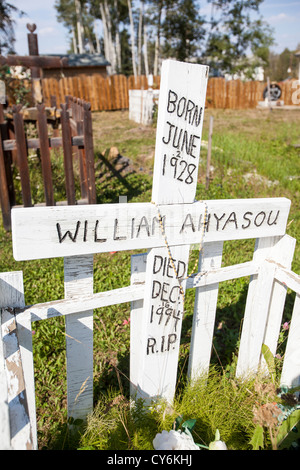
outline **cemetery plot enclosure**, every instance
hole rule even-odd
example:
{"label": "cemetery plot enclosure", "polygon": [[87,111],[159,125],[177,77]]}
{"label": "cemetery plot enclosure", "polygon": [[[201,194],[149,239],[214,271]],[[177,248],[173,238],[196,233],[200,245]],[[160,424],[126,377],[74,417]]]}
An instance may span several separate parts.
{"label": "cemetery plot enclosure", "polygon": [[[13,256],[18,260],[25,260],[59,256],[64,258],[64,300],[54,300],[38,305],[25,306],[22,272],[1,274],[1,335],[0,364],[4,399],[1,404],[3,443],[8,448],[37,448],[31,323],[57,316],[65,317],[68,417],[84,419],[93,408],[93,309],[131,301],[130,378],[132,399],[143,398],[146,404],[157,399],[174,400],[186,289],[195,288],[195,299],[188,371],[191,380],[209,369],[219,282],[251,275],[244,317],[236,374],[240,377],[266,367],[261,357],[262,344],[266,344],[275,355],[287,287],[296,291],[296,298],[280,383],[290,386],[298,385],[300,376],[299,349],[299,276],[290,271],[296,240],[285,234],[291,201],[285,198],[195,201],[205,98],[208,70],[205,66],[166,61],[163,66],[159,106],[152,195],[152,201],[147,203],[89,205],[84,208],[79,206],[12,209]],[[93,258],[95,253],[126,250],[149,248],[148,254],[133,255],[131,259],[131,285],[108,291],[94,293]],[[248,238],[257,239],[252,260],[232,266],[221,267],[223,242],[227,240],[242,240]],[[190,246],[198,243],[199,255],[197,274],[188,273]],[[12,427],[9,419],[14,415]]]}
{"label": "cemetery plot enclosure", "polygon": [[[34,108],[22,109],[21,105],[13,106],[11,114],[7,113],[5,117],[1,106],[0,181],[1,179],[0,198],[4,228],[9,231],[11,227],[11,208],[16,204],[15,183],[12,168],[12,164],[16,167],[20,177],[23,207],[32,207],[32,191],[28,165],[28,155],[30,149],[35,149],[38,153],[41,163],[45,202],[46,206],[53,206],[61,202],[56,200],[55,189],[53,185],[50,149],[63,148],[64,172],[67,204],[76,204],[73,164],[76,158],[78,163],[81,195],[81,203],[96,203],[94,164],[94,158],[91,110],[89,103],[68,95],[65,102],[60,109],[56,108],[56,99],[52,96],[52,107],[46,108],[43,104],[39,104]],[[27,128],[28,123],[33,123],[36,136],[32,137]]]}

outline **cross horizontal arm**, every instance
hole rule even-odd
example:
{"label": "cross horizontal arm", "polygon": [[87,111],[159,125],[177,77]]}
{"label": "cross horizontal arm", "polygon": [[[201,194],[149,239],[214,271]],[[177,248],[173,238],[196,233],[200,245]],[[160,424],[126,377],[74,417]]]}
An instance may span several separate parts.
{"label": "cross horizontal arm", "polygon": [[[106,204],[83,206],[78,205],[58,207],[13,208],[12,216],[13,253],[16,260],[24,260],[71,256],[114,251],[134,250],[164,246],[166,238],[169,246],[194,244],[199,242],[203,231],[204,213],[207,208],[207,213],[204,242],[242,239],[284,235],[291,202],[285,198],[264,198],[262,199],[217,200],[180,204],[159,204],[159,214],[157,207],[151,203]],[[161,223],[158,221],[161,214]]]}

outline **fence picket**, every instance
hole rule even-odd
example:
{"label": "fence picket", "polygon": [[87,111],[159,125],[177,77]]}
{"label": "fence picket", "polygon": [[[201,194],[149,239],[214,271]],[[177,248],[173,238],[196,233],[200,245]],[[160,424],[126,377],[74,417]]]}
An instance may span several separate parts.
{"label": "fence picket", "polygon": [[[263,342],[268,346],[274,356],[276,353],[277,343],[281,325],[283,312],[286,298],[287,288],[275,279],[273,287],[272,297],[270,303],[268,319],[266,325],[265,333]],[[280,239],[272,251],[272,259],[282,267],[290,269],[294,254],[296,241],[297,240],[287,235]],[[263,357],[262,362],[264,363]]]}
{"label": "fence picket", "polygon": [[[193,321],[188,371],[188,375],[192,380],[201,374],[207,372],[209,367],[211,354],[216,312],[219,284],[215,283],[208,286],[196,287]],[[204,272],[213,268],[217,268],[221,266],[223,246],[223,241],[215,243],[208,243],[204,244],[202,252],[199,258],[199,272]]]}
{"label": "fence picket", "polygon": [[300,356],[299,352],[300,336],[300,297],[298,293],[296,296],[290,325],[288,338],[285,353],[283,367],[281,377],[281,384],[290,387],[295,387],[300,386],[300,376],[299,372],[300,368]]}
{"label": "fence picket", "polygon": [[253,257],[253,261],[260,264],[261,268],[259,273],[252,276],[249,285],[240,344],[239,355],[237,365],[237,376],[243,376],[251,371],[256,371],[260,363],[261,347],[263,343],[271,300],[271,296],[274,283],[275,266],[268,266],[262,262],[269,258],[276,261],[278,256],[280,256],[280,241],[282,237],[257,238]]}
{"label": "fence picket", "polygon": [[45,113],[45,105],[41,104],[37,104],[37,112],[38,110],[37,120],[39,136],[41,157],[41,162],[43,178],[46,205],[50,206],[54,206],[54,198],[52,178],[51,164],[50,155],[48,134],[46,114]]}
{"label": "fence picket", "polygon": [[23,202],[25,207],[31,207],[32,205],[29,172],[27,156],[26,136],[25,138],[24,124],[23,117],[20,111],[21,111],[22,105],[18,105],[13,107],[13,116],[15,132],[17,147],[17,153],[18,165],[20,174],[22,191]]}
{"label": "fence picket", "polygon": [[[93,403],[93,309],[79,313],[71,314],[66,317],[66,340],[67,362],[67,385],[68,407],[68,417],[85,420],[88,414],[92,411]],[[93,293],[93,255],[87,255],[64,258],[64,270],[65,298],[70,299]]]}

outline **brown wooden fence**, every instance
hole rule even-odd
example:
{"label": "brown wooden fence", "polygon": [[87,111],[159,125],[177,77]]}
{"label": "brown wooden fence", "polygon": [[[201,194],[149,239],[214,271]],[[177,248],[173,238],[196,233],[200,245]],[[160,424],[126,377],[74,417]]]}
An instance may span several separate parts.
{"label": "brown wooden fence", "polygon": [[[12,169],[13,163],[18,169],[21,185],[23,207],[32,207],[32,199],[28,160],[28,149],[39,149],[44,187],[45,205],[52,206],[62,201],[55,201],[55,196],[52,179],[52,173],[50,157],[50,148],[63,147],[64,170],[67,204],[72,205],[77,203],[75,196],[75,185],[73,165],[75,156],[78,160],[81,195],[81,203],[96,203],[93,142],[91,108],[90,103],[80,99],[68,96],[64,98],[66,102],[61,104],[60,108],[56,108],[56,97],[51,97],[51,107],[47,109],[43,103],[34,108],[22,109],[22,105],[13,105],[11,116],[7,112],[5,117],[1,104],[0,109],[0,128],[1,132],[0,151],[0,199],[4,229],[9,230],[11,226],[11,209],[16,203],[14,178]],[[38,137],[32,137],[26,133],[26,127],[24,121],[34,122]],[[52,131],[49,135],[48,124],[52,124]]]}
{"label": "brown wooden fence", "polygon": [[[100,75],[87,76],[85,75],[79,75],[76,77],[65,77],[58,80],[54,78],[42,79],[42,85],[45,104],[49,106],[50,104],[51,95],[56,96],[58,104],[63,103],[66,95],[76,96],[90,102],[92,111],[125,109],[129,109],[129,89],[148,89],[147,77],[143,76],[139,76],[135,78],[131,76],[127,78],[123,75],[115,75],[105,78]],[[209,108],[244,109],[253,108],[257,107],[259,101],[263,101],[263,91],[267,85],[265,82],[255,81],[250,81],[244,82],[240,80],[235,80],[227,81],[223,78],[210,78],[208,82],[206,105]],[[292,105],[292,95],[295,90],[292,86],[292,80],[280,83],[282,94],[281,98],[285,105]],[[158,75],[154,80],[153,88],[158,89],[160,84],[160,78]]]}

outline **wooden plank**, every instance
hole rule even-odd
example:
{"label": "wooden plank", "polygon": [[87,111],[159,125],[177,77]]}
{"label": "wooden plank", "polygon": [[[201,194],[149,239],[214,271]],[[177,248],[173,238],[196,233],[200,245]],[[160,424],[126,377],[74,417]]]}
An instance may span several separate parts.
{"label": "wooden plank", "polygon": [[[156,206],[160,204],[193,203],[197,182],[198,168],[208,72],[208,66],[194,65],[168,60],[162,64],[160,97],[159,98],[152,199]],[[185,278],[187,273],[189,246],[172,246],[171,254],[167,247],[153,249],[148,253],[147,260],[142,324],[139,345],[141,357],[137,388],[137,396],[150,401],[162,398],[172,403],[175,392],[182,320],[184,310]],[[181,174],[174,174],[173,160]],[[176,130],[178,141],[174,140]],[[185,138],[189,145],[184,144]],[[204,216],[201,223],[204,224]]]}
{"label": "wooden plank", "polygon": [[[218,283],[196,288],[193,321],[189,360],[188,367],[188,375],[192,381],[202,374],[208,372],[211,354],[216,313],[218,294]],[[211,268],[220,268],[222,260],[223,242],[206,243],[199,258],[199,271],[205,271]]]}
{"label": "wooden plank", "polygon": [[[275,273],[275,278],[266,326],[263,343],[267,345],[274,356],[275,356],[277,348],[278,339],[281,327],[284,307],[286,298],[287,288],[276,280],[276,270]],[[270,258],[275,261],[285,268],[290,270],[294,254],[296,243],[295,239],[287,235],[286,235],[280,239],[276,245],[276,253],[274,249]],[[260,360],[264,365],[264,357]]]}
{"label": "wooden plank", "polygon": [[299,352],[300,336],[300,297],[297,293],[295,300],[289,331],[287,343],[285,353],[280,383],[290,388],[294,387],[298,387],[300,384],[300,356]]}
{"label": "wooden plank", "polygon": [[1,334],[0,341],[0,450],[11,450],[10,429],[9,413],[8,398],[8,385],[6,376],[5,363],[4,346]]}
{"label": "wooden plank", "polygon": [[262,265],[259,274],[251,277],[249,285],[240,344],[236,373],[238,377],[242,377],[252,373],[256,373],[259,367],[261,356],[261,349],[264,339],[269,311],[276,268],[275,264],[268,263],[263,263],[264,260],[269,259],[275,260],[280,253],[280,242],[282,237],[268,237],[257,240],[253,257],[254,263]]}
{"label": "wooden plank", "polygon": [[[4,140],[3,143],[3,147],[5,151],[7,151],[16,150],[17,148],[16,140],[14,139],[10,139],[12,140]],[[49,148],[52,147],[59,147],[63,145],[63,141],[62,137],[50,137],[48,140],[48,144]],[[26,139],[27,147],[29,149],[35,149],[40,148],[40,139],[38,138],[28,138],[30,139]],[[76,136],[72,136],[71,139],[71,145],[74,146],[83,146],[84,144],[84,139],[83,135],[78,135]]]}
{"label": "wooden plank", "polygon": [[[12,165],[13,160],[12,156],[12,152],[4,152],[3,156],[4,162],[4,166],[6,175],[6,179],[8,191],[8,194],[11,206],[15,205],[15,192]],[[4,142],[9,136],[9,125],[7,121],[5,121],[3,116],[3,122],[0,122],[0,127],[1,141],[2,151],[4,151]]]}
{"label": "wooden plank", "polygon": [[6,170],[2,142],[1,140],[0,147],[0,196],[1,208],[4,230],[11,230],[11,206],[9,194],[9,189],[7,179]]}
{"label": "wooden plank", "polygon": [[[62,207],[12,208],[12,229],[14,257],[18,260],[46,258],[121,250],[126,250],[164,246],[164,239],[159,228],[157,207],[150,203],[133,203],[129,204],[115,204]],[[163,204],[159,206],[164,221],[165,229],[169,245],[199,243],[206,204],[208,214],[205,235],[205,242],[253,238],[284,235],[290,207],[290,201],[284,198],[264,198],[260,199],[230,200],[216,200],[183,204]]]}
{"label": "wooden plank", "polygon": [[297,274],[287,269],[285,269],[281,266],[278,266],[275,275],[276,280],[277,280],[288,288],[289,288],[295,292],[299,295],[300,295],[300,276]]}
{"label": "wooden plank", "polygon": [[54,206],[54,196],[52,178],[51,162],[50,157],[49,142],[47,124],[47,120],[45,112],[45,104],[37,104],[38,116],[37,122],[38,126],[39,137],[41,154],[41,160],[43,179],[46,204],[46,206]]}
{"label": "wooden plank", "polygon": [[[11,449],[20,450],[37,448],[36,425],[33,368],[32,349],[28,343],[25,345],[29,348],[26,359],[23,354],[24,336],[21,332],[21,341],[19,337],[20,329],[18,325],[17,318],[13,313],[13,308],[24,308],[25,303],[24,299],[23,280],[22,272],[0,273],[0,317],[1,343],[3,337],[6,377],[6,381],[8,385],[7,396],[7,401],[9,409],[11,437]],[[31,326],[29,332],[31,337]]]}
{"label": "wooden plank", "polygon": [[10,421],[10,432],[11,446],[13,450],[30,450],[33,448],[26,392],[25,384],[22,367],[22,363],[16,331],[16,325],[15,318],[9,309],[3,309],[0,311],[1,317],[1,338],[4,344],[6,379],[8,384],[7,399],[9,407]]}
{"label": "wooden plank", "polygon": [[[143,299],[144,293],[144,289],[139,289],[142,294],[138,300],[131,300],[130,321],[130,396],[134,399],[136,398],[138,382],[138,378],[140,367],[140,355],[139,340],[142,330]],[[136,290],[145,284],[145,274],[146,270],[147,254],[143,254],[131,255],[131,286],[134,286]]]}
{"label": "wooden plank", "polygon": [[90,103],[83,102],[83,124],[84,146],[87,172],[88,194],[88,200],[90,204],[96,204],[96,192],[95,179],[94,158],[93,135],[92,125],[91,108]]}
{"label": "wooden plank", "polygon": [[68,115],[66,104],[61,104],[62,111],[61,112],[62,140],[63,139],[64,164],[67,199],[69,205],[73,205],[76,204],[74,175],[73,168],[72,149],[71,132],[69,122],[69,113]]}
{"label": "wooden plank", "polygon": [[[92,411],[93,405],[93,311],[90,310],[70,315],[66,319],[67,384],[68,416],[77,419],[86,420],[87,415]],[[70,257],[64,259],[64,271],[65,297],[72,300],[84,295],[93,293],[93,256],[89,255],[80,257]]]}
{"label": "wooden plank", "polygon": [[[31,322],[62,316],[69,315],[73,313],[79,313],[85,310],[90,310],[118,304],[137,301],[144,298],[145,289],[144,274],[135,269],[134,259],[137,258],[137,267],[142,266],[142,262],[138,261],[139,256],[143,258],[146,254],[141,255],[133,255],[132,268],[132,282],[130,286],[102,292],[91,295],[84,294],[78,299],[71,299],[55,300],[26,307],[21,311],[31,316]],[[187,279],[186,287],[187,289],[207,286],[237,278],[251,275],[259,273],[259,266],[252,262],[248,262],[222,268],[216,268],[206,271],[202,274],[193,275]],[[137,280],[139,275],[141,275],[141,279]]]}
{"label": "wooden plank", "polygon": [[64,58],[60,58],[59,56],[55,56],[49,57],[50,56],[33,55],[25,56],[9,55],[6,57],[0,56],[0,64],[5,65],[12,66],[21,65],[25,67],[53,68],[60,68],[67,64],[67,60]]}
{"label": "wooden plank", "polygon": [[29,172],[27,156],[27,151],[25,134],[23,118],[20,112],[22,105],[13,106],[13,116],[15,132],[17,147],[17,153],[18,165],[20,174],[21,182],[23,203],[26,208],[32,206],[31,194]]}

